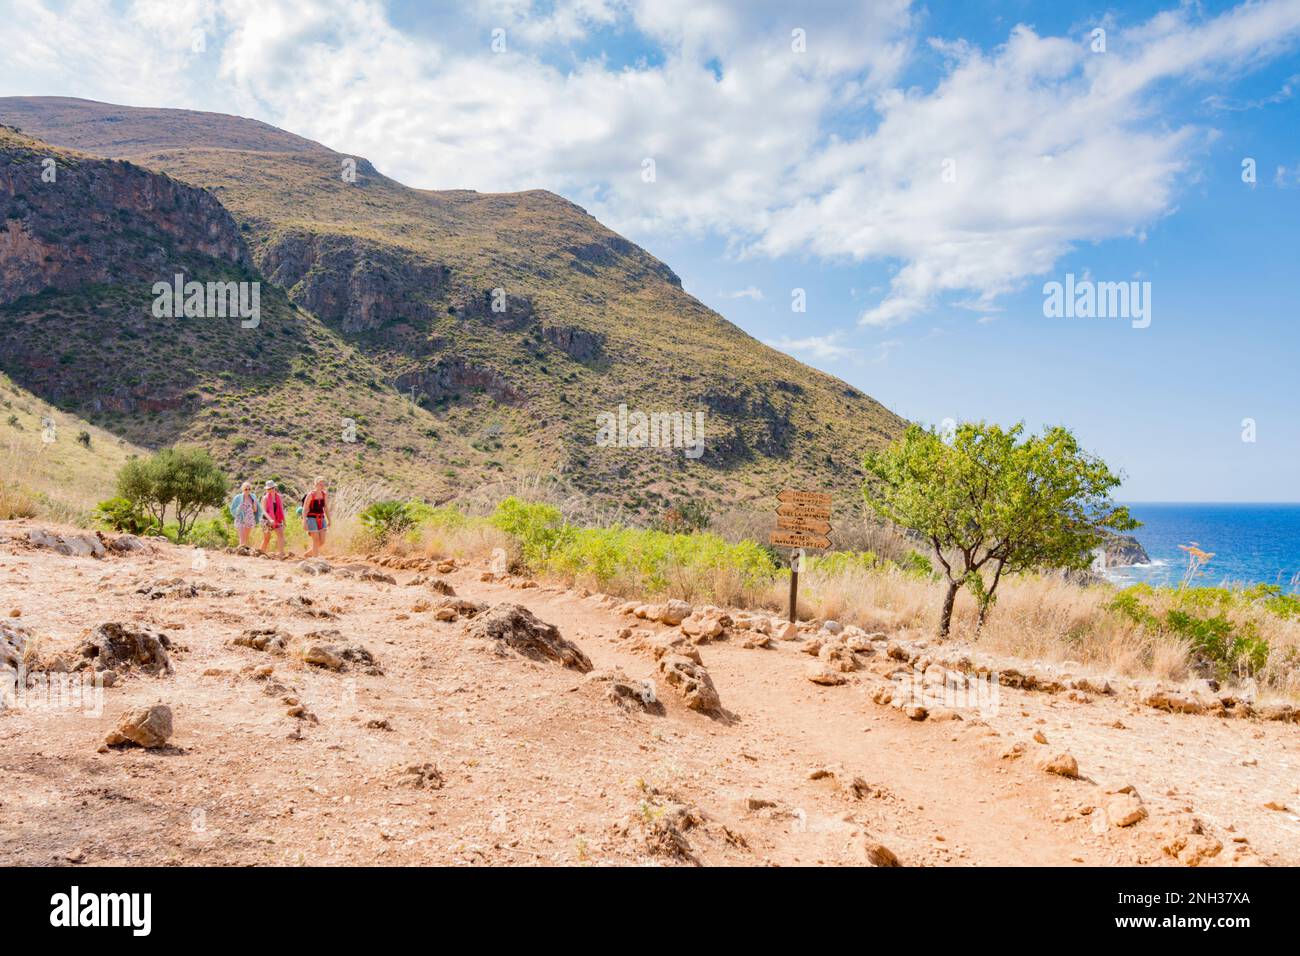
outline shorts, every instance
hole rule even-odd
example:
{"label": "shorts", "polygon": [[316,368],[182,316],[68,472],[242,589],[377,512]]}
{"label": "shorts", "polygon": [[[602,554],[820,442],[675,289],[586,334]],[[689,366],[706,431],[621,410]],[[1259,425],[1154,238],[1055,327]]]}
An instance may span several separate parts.
{"label": "shorts", "polygon": [[306,516],[306,526],[309,533],[321,532],[325,530],[325,519],[312,516]]}

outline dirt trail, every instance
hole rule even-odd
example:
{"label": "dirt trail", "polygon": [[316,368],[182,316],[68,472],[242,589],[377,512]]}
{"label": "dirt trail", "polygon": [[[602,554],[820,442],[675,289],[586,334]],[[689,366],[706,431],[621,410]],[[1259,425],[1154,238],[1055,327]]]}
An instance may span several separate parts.
{"label": "dirt trail", "polygon": [[[776,641],[770,649],[747,648],[734,638],[697,647],[725,708],[715,718],[689,710],[623,628],[665,636],[676,629],[620,616],[597,594],[480,581],[480,567],[444,574],[376,569],[397,581],[365,580],[336,558],[331,573],[307,575],[294,563],[210,553],[205,568],[194,569],[190,551],[157,544],[153,553],[79,558],[25,545],[32,522],[0,522],[0,620],[31,629],[39,657],[49,659],[107,620],[163,632],[171,638],[173,675],[132,674],[103,692],[102,711],[11,706],[0,714],[0,863],[610,864],[644,862],[726,864],[864,864],[870,847],[882,843],[906,865],[1179,863],[1170,851],[1211,863],[1300,863],[1300,726],[1288,724],[1164,714],[1118,699],[1002,689],[996,714],[964,713],[966,720],[918,721],[874,701],[884,645],[866,654],[843,686],[819,686],[805,678],[804,641]],[[438,595],[416,575],[451,583],[459,597],[487,604],[520,603],[578,645],[598,671],[618,667],[631,679],[654,679],[663,712],[624,711],[607,697],[605,684],[549,661],[500,652],[468,635],[466,622],[434,620]],[[230,642],[247,629],[277,627],[290,639],[327,629],[373,653],[378,668],[352,663],[337,671]],[[171,705],[176,732],[166,749],[97,749],[126,709],[155,701]],[[1136,788],[1149,815],[1131,827],[1114,826],[1098,808],[1123,784]],[[1068,779],[1036,769],[1037,754],[1072,752],[1084,779]],[[138,590],[173,577],[187,586],[154,599]],[[281,604],[293,596],[312,600],[307,608]],[[1003,756],[1016,742],[1026,750],[1018,760]],[[290,717],[289,696],[310,716]],[[1183,851],[1189,842],[1216,852]],[[1194,817],[1203,833],[1187,838]]]}

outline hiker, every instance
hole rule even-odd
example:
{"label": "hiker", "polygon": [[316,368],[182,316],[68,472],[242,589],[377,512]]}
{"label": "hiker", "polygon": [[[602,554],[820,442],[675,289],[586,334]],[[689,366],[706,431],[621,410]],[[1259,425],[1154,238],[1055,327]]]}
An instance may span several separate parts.
{"label": "hiker", "polygon": [[265,491],[261,504],[263,515],[262,519],[263,537],[260,550],[266,552],[272,533],[276,536],[277,553],[284,554],[286,549],[285,542],[285,512],[282,498],[273,480],[268,480],[264,487]]}
{"label": "hiker", "polygon": [[244,547],[249,547],[249,540],[252,530],[260,521],[262,517],[262,510],[261,505],[252,491],[251,483],[245,481],[241,487],[241,491],[232,498],[229,506],[239,538],[239,546]]}
{"label": "hiker", "polygon": [[309,557],[315,557],[320,555],[325,544],[326,531],[330,522],[330,516],[325,479],[318,476],[315,481],[313,490],[304,495],[302,508],[304,527],[311,540],[311,549],[308,554]]}

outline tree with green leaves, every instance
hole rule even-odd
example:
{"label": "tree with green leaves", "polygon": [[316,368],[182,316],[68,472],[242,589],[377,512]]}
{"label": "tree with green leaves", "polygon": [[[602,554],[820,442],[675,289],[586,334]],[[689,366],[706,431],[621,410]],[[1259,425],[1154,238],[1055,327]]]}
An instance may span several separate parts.
{"label": "tree with green leaves", "polygon": [[131,459],[119,471],[117,482],[119,496],[148,512],[162,530],[169,508],[174,508],[177,521],[177,540],[183,540],[202,509],[224,504],[228,480],[207,451],[196,448],[169,448],[148,459]]}
{"label": "tree with green leaves", "polygon": [[1023,422],[1008,429],[980,422],[961,424],[947,442],[934,431],[912,426],[886,449],[865,455],[864,495],[869,506],[881,517],[924,538],[948,582],[938,628],[940,637],[948,635],[956,596],[965,585],[979,602],[979,626],[984,624],[1004,574],[1048,569],[1086,569],[1108,532],[1130,530],[1138,526],[1124,507],[1116,505],[1110,495],[1121,481],[1102,460],[1082,450],[1072,433],[1063,427],[1046,428],[1040,435],[1025,434]]}

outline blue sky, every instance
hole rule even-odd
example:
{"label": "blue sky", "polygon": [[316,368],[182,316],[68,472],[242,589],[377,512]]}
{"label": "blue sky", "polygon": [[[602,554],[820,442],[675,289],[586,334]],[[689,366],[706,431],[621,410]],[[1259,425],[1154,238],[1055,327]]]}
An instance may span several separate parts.
{"label": "blue sky", "polygon": [[[553,188],[670,263],[692,293],[755,336],[858,386],[904,416],[929,423],[968,419],[1066,424],[1127,477],[1121,496],[1131,500],[1300,501],[1300,400],[1296,394],[1300,208],[1300,1],[1111,4],[1002,2],[730,3],[713,0],[489,0],[475,4],[322,0],[305,6],[280,0],[0,0],[8,41],[0,52],[0,95],[72,95],[133,105],[177,106],[251,115],[372,160],[379,169],[415,187]],[[1070,274],[1082,280],[1151,282],[1151,325],[1139,329],[1125,319],[1045,317],[1042,286]],[[794,288],[806,290],[807,312],[790,310]],[[1256,182],[1242,182],[1244,158],[1255,160]],[[1256,441],[1241,440],[1246,418],[1254,421]]]}

